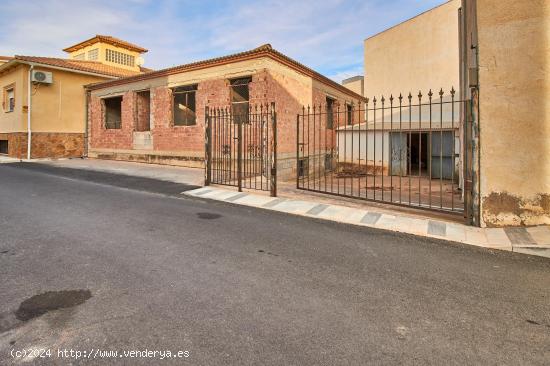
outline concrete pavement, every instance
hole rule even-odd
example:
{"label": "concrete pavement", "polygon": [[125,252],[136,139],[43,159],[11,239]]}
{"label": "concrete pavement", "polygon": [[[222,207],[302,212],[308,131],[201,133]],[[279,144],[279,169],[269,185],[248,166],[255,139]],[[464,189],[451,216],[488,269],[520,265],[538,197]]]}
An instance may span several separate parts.
{"label": "concrete pavement", "polygon": [[[47,166],[37,170],[26,164],[4,164],[0,166],[0,364],[22,364],[10,356],[10,350],[37,347],[58,349],[161,350],[189,350],[190,358],[161,361],[172,364],[231,365],[299,365],[432,364],[545,365],[550,357],[550,263],[547,259],[457,244],[449,245],[439,240],[327,221],[181,195],[174,186],[144,178],[76,170],[70,172]],[[75,306],[50,311],[29,320],[19,320],[14,314],[35,295],[70,290],[83,295]],[[100,359],[82,360],[34,358],[32,364],[161,364],[159,359]],[[180,192],[193,188],[180,184]]]}

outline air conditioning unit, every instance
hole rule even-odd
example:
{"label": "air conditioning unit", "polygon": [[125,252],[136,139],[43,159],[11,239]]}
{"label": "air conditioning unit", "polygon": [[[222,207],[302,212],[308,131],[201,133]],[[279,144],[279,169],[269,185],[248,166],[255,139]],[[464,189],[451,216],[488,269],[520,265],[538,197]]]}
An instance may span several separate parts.
{"label": "air conditioning unit", "polygon": [[52,84],[53,80],[52,72],[47,72],[43,71],[33,70],[32,74],[32,78],[31,78],[33,82],[48,84]]}

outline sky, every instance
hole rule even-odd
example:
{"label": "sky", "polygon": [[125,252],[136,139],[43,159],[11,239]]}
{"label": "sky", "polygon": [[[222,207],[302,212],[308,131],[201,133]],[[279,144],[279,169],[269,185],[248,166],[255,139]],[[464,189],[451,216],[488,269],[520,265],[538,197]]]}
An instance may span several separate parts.
{"label": "sky", "polygon": [[99,34],[111,35],[139,45],[150,50],[144,56],[146,67],[158,69],[248,50],[269,42],[277,50],[298,61],[337,81],[363,73],[363,40],[446,1],[443,0],[261,0],[255,1],[233,0],[102,0],[72,1],[50,0],[0,0],[0,55],[21,55],[66,57],[62,49]]}

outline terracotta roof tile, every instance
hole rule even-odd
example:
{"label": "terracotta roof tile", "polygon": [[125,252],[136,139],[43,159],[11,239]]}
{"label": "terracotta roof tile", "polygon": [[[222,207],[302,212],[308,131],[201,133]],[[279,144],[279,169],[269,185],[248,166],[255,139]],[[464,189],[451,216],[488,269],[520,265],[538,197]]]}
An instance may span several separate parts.
{"label": "terracotta roof tile", "polygon": [[136,75],[141,73],[137,71],[128,70],[109,65],[102,64],[101,62],[95,61],[89,61],[69,59],[65,59],[48,57],[26,56],[16,55],[13,59],[22,61],[31,62],[73,70],[93,73],[116,77],[127,77]]}
{"label": "terracotta roof tile", "polygon": [[142,53],[148,52],[148,50],[142,47],[137,45],[120,39],[112,36],[104,35],[97,35],[89,39],[74,45],[63,49],[63,51],[68,52],[73,52],[92,44],[99,42],[103,42],[124,48],[134,51]]}

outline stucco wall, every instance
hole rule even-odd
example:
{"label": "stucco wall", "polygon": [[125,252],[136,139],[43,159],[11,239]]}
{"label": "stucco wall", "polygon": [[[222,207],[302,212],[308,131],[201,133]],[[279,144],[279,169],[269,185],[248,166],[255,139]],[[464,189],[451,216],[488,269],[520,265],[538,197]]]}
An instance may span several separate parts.
{"label": "stucco wall", "polygon": [[417,96],[419,89],[426,95],[430,88],[439,91],[441,87],[447,92],[453,87],[458,90],[459,86],[459,57],[458,10],[461,4],[461,0],[453,0],[365,40],[364,44],[365,90],[364,97],[376,97],[412,93]]}
{"label": "stucco wall", "polygon": [[0,100],[4,101],[4,87],[14,84],[15,86],[15,108],[13,112],[8,112],[2,107],[0,111],[0,133],[6,133],[26,131],[26,121],[27,115],[26,111],[27,99],[27,74],[25,66],[17,66],[17,67],[0,75]]}
{"label": "stucco wall", "polygon": [[99,42],[92,45],[83,48],[73,52],[69,53],[68,58],[72,58],[76,55],[83,53],[85,54],[84,60],[88,60],[88,51],[98,49],[98,58],[96,61],[109,65],[124,69],[136,71],[140,71],[140,69],[136,62],[135,66],[130,66],[112,62],[106,60],[106,50],[109,49],[133,56],[134,56],[137,63],[137,57],[141,57],[139,52],[132,51],[125,48],[119,47],[105,43]]}
{"label": "stucco wall", "polygon": [[480,181],[482,225],[493,226],[550,224],[550,21],[550,2],[546,0],[519,1],[515,0],[477,0],[479,56],[480,97],[479,101],[480,129]]}
{"label": "stucco wall", "polygon": [[108,79],[104,78],[57,70],[36,67],[35,70],[40,70],[53,72],[53,84],[36,84],[33,86],[32,107],[32,132],[48,132],[81,133],[85,133],[85,111],[86,105],[84,85]]}
{"label": "stucco wall", "polygon": [[347,79],[342,81],[342,85],[343,85],[354,92],[360,95],[364,95],[364,78],[362,77],[352,77],[354,78]]}

